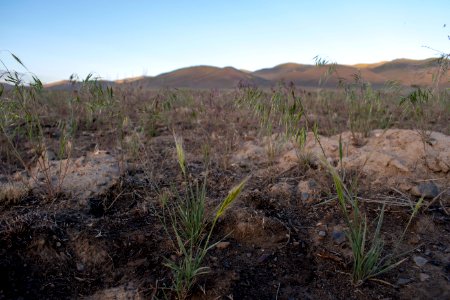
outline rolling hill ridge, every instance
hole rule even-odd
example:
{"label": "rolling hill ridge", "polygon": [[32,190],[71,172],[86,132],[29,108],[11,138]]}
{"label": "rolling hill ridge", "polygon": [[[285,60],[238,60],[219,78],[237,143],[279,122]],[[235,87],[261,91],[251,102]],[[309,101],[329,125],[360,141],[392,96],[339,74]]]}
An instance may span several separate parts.
{"label": "rolling hill ridge", "polygon": [[[364,81],[369,82],[375,87],[383,87],[387,81],[395,81],[404,87],[419,86],[430,86],[433,81],[433,74],[436,74],[438,66],[436,59],[431,58],[423,60],[397,59],[392,61],[369,64],[343,65],[335,65],[336,72],[325,81],[323,79],[328,67],[294,63],[287,63],[278,65],[271,68],[265,68],[252,72],[241,70],[231,67],[196,66],[179,69],[152,77],[143,76],[113,81],[101,81],[106,85],[134,85],[146,88],[198,88],[202,89],[221,88],[225,89],[234,88],[240,82],[245,82],[264,87],[274,86],[280,81],[291,82],[300,87],[317,87],[322,77],[322,87],[335,88],[339,81],[353,82],[355,73],[361,76]],[[44,85],[48,90],[64,90],[72,87],[69,81],[60,81]],[[449,75],[441,77],[440,85],[444,87],[450,87]]]}

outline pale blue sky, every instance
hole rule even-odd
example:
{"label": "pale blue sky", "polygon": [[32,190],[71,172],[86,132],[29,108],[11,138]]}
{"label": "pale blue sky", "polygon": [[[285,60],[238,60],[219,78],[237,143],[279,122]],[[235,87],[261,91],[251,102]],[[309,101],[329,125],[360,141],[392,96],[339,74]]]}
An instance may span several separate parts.
{"label": "pale blue sky", "polygon": [[[320,1],[194,1],[112,1],[79,0],[42,1],[0,0],[2,23],[0,27],[0,50],[8,50],[20,57],[29,68],[46,82],[68,78],[72,72],[84,76],[91,71],[104,78],[113,79],[144,75],[154,75],[183,67],[195,65],[233,66],[241,69],[254,70],[286,62],[313,63],[313,57],[318,55],[343,64],[369,63],[403,57],[419,59],[435,56],[435,52],[421,46],[427,45],[445,52],[450,52],[450,0],[420,1]],[[0,52],[1,57],[8,63],[5,52]]]}

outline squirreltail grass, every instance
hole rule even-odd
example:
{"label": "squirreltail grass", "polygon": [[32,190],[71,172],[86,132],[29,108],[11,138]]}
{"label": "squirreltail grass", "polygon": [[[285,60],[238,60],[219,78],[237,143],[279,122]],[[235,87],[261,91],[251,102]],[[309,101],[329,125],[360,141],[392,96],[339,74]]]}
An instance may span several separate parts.
{"label": "squirreltail grass", "polygon": [[208,251],[214,247],[217,243],[210,243],[211,237],[217,222],[220,218],[238,197],[242,191],[248,179],[248,177],[230,190],[228,194],[221,202],[216,211],[212,222],[208,227],[205,209],[206,195],[206,177],[200,187],[198,183],[193,184],[189,178],[185,152],[180,138],[174,135],[178,163],[184,179],[186,188],[184,194],[177,197],[177,202],[173,204],[169,203],[168,195],[162,195],[161,199],[163,208],[166,213],[163,217],[164,228],[171,238],[175,246],[178,258],[174,259],[166,259],[165,266],[172,270],[173,278],[173,284],[172,288],[178,299],[184,299],[188,297],[198,277],[209,272],[209,268],[203,265],[203,261]]}

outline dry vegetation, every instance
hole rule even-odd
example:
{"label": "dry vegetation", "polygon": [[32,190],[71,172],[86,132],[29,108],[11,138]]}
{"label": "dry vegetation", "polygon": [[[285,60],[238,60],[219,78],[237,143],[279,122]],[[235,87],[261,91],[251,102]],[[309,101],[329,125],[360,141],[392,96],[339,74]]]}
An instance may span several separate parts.
{"label": "dry vegetation", "polygon": [[[364,71],[343,82],[338,74],[349,70],[319,63],[304,71],[321,73],[320,81],[340,83],[336,89],[315,88],[307,90],[282,82],[269,89],[242,83],[233,90],[151,89],[134,81],[111,88],[91,77],[81,81],[72,78],[69,89],[62,91],[44,89],[36,77],[31,86],[23,84],[20,74],[9,72],[2,76],[16,87],[1,91],[0,127],[0,299],[90,298],[95,299],[381,299],[413,298],[446,299],[450,296],[450,216],[450,154],[445,147],[450,144],[450,98],[448,90],[437,87],[404,90],[393,84],[375,89],[364,79]],[[389,155],[389,161],[384,165],[379,161]],[[412,147],[416,156],[406,157]],[[392,144],[399,140],[405,144]]]}

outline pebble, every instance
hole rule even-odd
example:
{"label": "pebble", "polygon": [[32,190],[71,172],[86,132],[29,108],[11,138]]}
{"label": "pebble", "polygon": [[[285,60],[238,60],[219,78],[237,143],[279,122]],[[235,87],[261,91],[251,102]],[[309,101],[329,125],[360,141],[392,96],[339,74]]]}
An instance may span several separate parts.
{"label": "pebble", "polygon": [[302,201],[306,201],[310,198],[310,194],[306,192],[302,192],[301,195],[301,199]]}
{"label": "pebble", "polygon": [[428,198],[428,199],[437,197],[438,196],[440,192],[438,187],[437,186],[434,182],[423,182],[411,188],[411,193],[416,196],[421,197]]}
{"label": "pebble", "polygon": [[216,247],[217,249],[222,250],[228,248],[230,244],[230,242],[221,242],[217,243]]}
{"label": "pebble", "polygon": [[334,242],[335,243],[339,245],[346,241],[346,236],[344,232],[338,228],[334,228],[332,234],[332,238]]}
{"label": "pebble", "polygon": [[270,256],[270,254],[269,253],[265,253],[263,254],[259,257],[257,261],[259,262],[257,263],[262,263],[266,261]]}
{"label": "pebble", "polygon": [[428,260],[420,256],[414,256],[413,259],[417,266],[421,267],[425,265],[428,261]]}
{"label": "pebble", "polygon": [[411,282],[412,280],[409,278],[399,278],[397,281],[397,285],[405,285]]}
{"label": "pebble", "polygon": [[319,231],[318,235],[321,237],[325,237],[326,236],[326,232],[322,230],[320,231]]}
{"label": "pebble", "polygon": [[420,273],[419,276],[421,282],[423,282],[429,279],[430,277],[431,276],[425,273]]}
{"label": "pebble", "polygon": [[85,265],[79,262],[77,262],[76,265],[77,270],[81,272],[82,271],[83,271],[85,267],[83,266]]}

